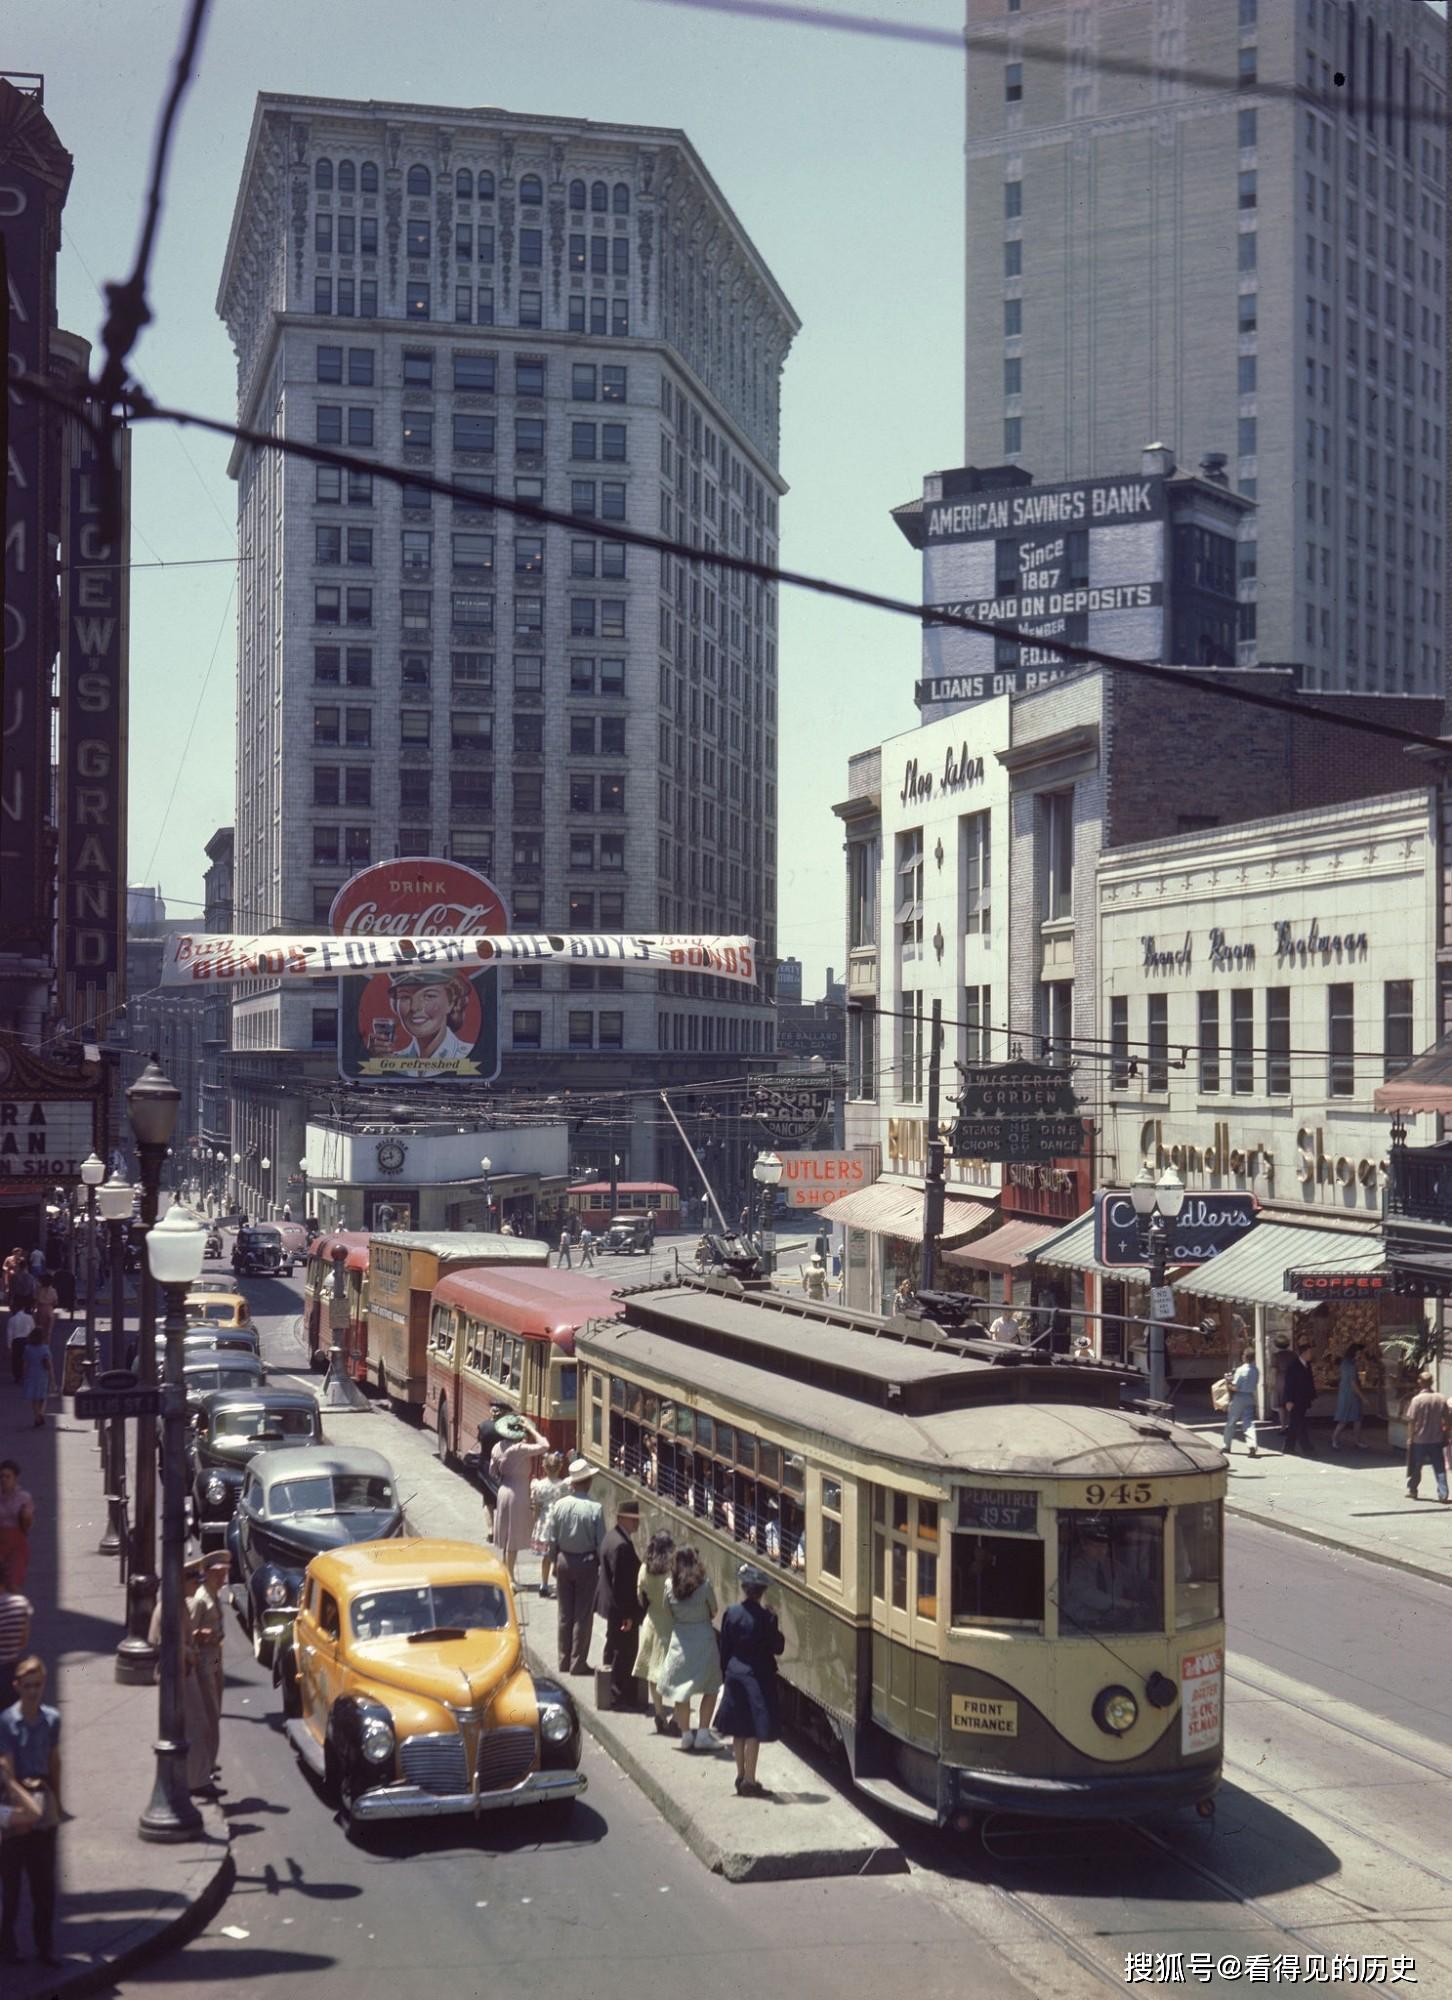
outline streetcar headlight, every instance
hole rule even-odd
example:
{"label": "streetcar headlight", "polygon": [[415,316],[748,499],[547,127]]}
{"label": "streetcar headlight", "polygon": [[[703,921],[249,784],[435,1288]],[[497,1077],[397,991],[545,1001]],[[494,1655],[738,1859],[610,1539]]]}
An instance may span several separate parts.
{"label": "streetcar headlight", "polygon": [[573,1725],[569,1712],[562,1704],[549,1703],[541,1706],[539,1712],[541,1733],[545,1740],[554,1744],[562,1743],[570,1737]]}
{"label": "streetcar headlight", "polygon": [[1101,1691],[1094,1701],[1093,1714],[1096,1724],[1109,1735],[1122,1736],[1132,1728],[1138,1717],[1139,1707],[1135,1698],[1129,1690],[1119,1686],[1112,1686]]}
{"label": "streetcar headlight", "polygon": [[228,1489],[225,1481],[220,1476],[214,1475],[208,1478],[205,1488],[205,1499],[212,1504],[221,1504],[227,1497]]}
{"label": "streetcar headlight", "polygon": [[371,1764],[380,1764],[392,1757],[395,1745],[395,1736],[390,1720],[383,1715],[371,1715],[364,1720],[361,1733],[360,1746],[364,1758]]}

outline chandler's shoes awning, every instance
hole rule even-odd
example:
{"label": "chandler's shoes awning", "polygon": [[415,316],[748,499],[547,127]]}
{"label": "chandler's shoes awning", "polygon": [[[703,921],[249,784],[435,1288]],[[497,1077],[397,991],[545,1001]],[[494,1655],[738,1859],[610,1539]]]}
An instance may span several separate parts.
{"label": "chandler's shoes awning", "polygon": [[998,1228],[962,1247],[946,1253],[945,1261],[964,1268],[1011,1270],[1027,1262],[1041,1244],[1059,1234],[1059,1225],[1042,1223],[1025,1218],[1013,1218]]}
{"label": "chandler's shoes awning", "polygon": [[1373,1101],[1375,1109],[1411,1115],[1424,1112],[1452,1115],[1452,1034],[1443,1038],[1419,1056],[1397,1075],[1376,1088]]}
{"label": "chandler's shoes awning", "polygon": [[1286,1271],[1367,1273],[1382,1268],[1387,1253],[1380,1232],[1362,1234],[1344,1230],[1300,1226],[1263,1219],[1234,1244],[1207,1263],[1184,1272],[1174,1283],[1173,1290],[1193,1297],[1300,1312],[1314,1310],[1317,1300],[1300,1300],[1283,1288]]}
{"label": "chandler's shoes awning", "polygon": [[[879,1181],[864,1189],[852,1191],[815,1212],[827,1220],[871,1233],[918,1242],[923,1235],[923,1191],[902,1182]],[[938,1242],[945,1244],[961,1241],[992,1218],[995,1210],[989,1205],[949,1195],[945,1201],[943,1230]]]}

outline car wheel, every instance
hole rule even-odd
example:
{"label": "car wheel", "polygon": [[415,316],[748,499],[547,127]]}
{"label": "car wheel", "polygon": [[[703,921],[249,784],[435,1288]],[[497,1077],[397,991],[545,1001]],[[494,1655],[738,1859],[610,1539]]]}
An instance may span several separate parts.
{"label": "car wheel", "polygon": [[290,1652],[281,1657],[274,1670],[280,1688],[282,1712],[286,1719],[298,1719],[301,1715],[301,1700],[295,1676],[295,1663]]}

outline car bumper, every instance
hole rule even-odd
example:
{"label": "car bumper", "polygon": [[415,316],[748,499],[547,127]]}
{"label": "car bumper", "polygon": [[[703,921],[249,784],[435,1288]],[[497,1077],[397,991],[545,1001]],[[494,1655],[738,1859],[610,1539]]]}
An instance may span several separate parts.
{"label": "car bumper", "polygon": [[577,1770],[543,1770],[531,1773],[520,1785],[505,1791],[474,1794],[433,1794],[415,1785],[395,1784],[365,1791],[351,1801],[351,1816],[360,1823],[406,1818],[469,1814],[479,1815],[519,1807],[561,1802],[580,1795],[587,1789],[587,1778]]}

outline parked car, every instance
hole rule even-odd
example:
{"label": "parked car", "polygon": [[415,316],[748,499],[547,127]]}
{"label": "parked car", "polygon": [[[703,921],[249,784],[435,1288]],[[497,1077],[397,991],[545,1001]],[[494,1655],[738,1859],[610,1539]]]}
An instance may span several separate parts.
{"label": "parked car", "polygon": [[211,1347],[187,1356],[183,1367],[183,1378],[189,1411],[199,1408],[207,1395],[215,1391],[233,1389],[260,1389],[267,1379],[260,1359],[246,1353],[221,1351]]}
{"label": "parked car", "polygon": [[240,1585],[240,1613],[259,1663],[272,1665],[278,1642],[290,1633],[308,1563],[319,1552],[357,1542],[386,1540],[402,1533],[404,1519],[392,1468],[381,1454],[363,1446],[277,1449],[256,1456],[246,1467],[237,1504],[226,1531],[235,1580]]}
{"label": "parked car", "polygon": [[320,1446],[323,1440],[319,1407],[308,1391],[238,1384],[205,1394],[198,1400],[188,1450],[188,1482],[196,1533],[203,1549],[223,1545],[249,1460],[274,1448]]}
{"label": "parked car", "polygon": [[292,1275],[295,1259],[276,1226],[263,1224],[240,1227],[237,1233],[232,1253],[232,1269],[240,1275]]}
{"label": "parked car", "polygon": [[291,1636],[279,1651],[277,1670],[288,1740],[354,1826],[405,1817],[473,1813],[574,1799],[587,1788],[579,1768],[579,1718],[569,1691],[553,1678],[532,1675],[524,1661],[510,1578],[497,1554],[469,1542],[402,1538],[336,1549],[316,1556],[308,1568]]}
{"label": "parked car", "polygon": [[306,1263],[309,1233],[301,1222],[282,1221],[272,1225],[279,1233],[285,1254],[294,1263]]}
{"label": "parked car", "polygon": [[188,1297],[192,1298],[199,1294],[208,1293],[234,1294],[236,1285],[231,1277],[220,1275],[201,1275],[192,1284]]}
{"label": "parked car", "polygon": [[648,1252],[649,1245],[646,1219],[624,1216],[613,1218],[602,1240],[601,1249],[618,1254],[632,1254]]}
{"label": "parked car", "polygon": [[[260,1360],[260,1351],[255,1328],[229,1329],[214,1328],[204,1323],[190,1323],[183,1338],[184,1367],[187,1361],[206,1358],[210,1355],[237,1353],[254,1356]],[[158,1372],[163,1368],[165,1347],[164,1334],[157,1333]]]}
{"label": "parked car", "polygon": [[231,1327],[247,1327],[252,1317],[249,1304],[245,1297],[234,1289],[195,1286],[187,1293],[186,1304],[189,1317],[203,1319],[218,1326]]}

